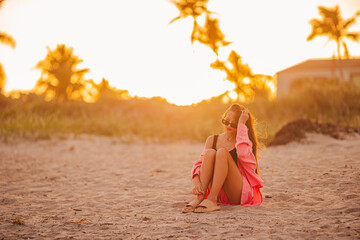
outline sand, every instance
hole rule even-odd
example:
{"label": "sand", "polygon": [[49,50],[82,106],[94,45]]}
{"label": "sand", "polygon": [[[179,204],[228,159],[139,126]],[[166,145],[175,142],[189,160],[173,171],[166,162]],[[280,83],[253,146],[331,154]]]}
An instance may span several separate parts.
{"label": "sand", "polygon": [[312,134],[304,141],[281,146],[271,147],[260,153],[263,159],[259,163],[261,175],[264,181],[263,195],[264,201],[261,206],[244,207],[240,206],[223,206],[220,211],[205,214],[181,213],[182,208],[191,198],[191,167],[202,151],[203,144],[186,142],[167,144],[148,143],[136,144],[128,144],[114,138],[87,136],[58,140],[43,140],[35,142],[20,140],[14,143],[0,143],[0,170],[1,184],[0,207],[0,239],[198,239],[360,239],[360,136],[353,136],[343,140],[337,140],[327,136]]}

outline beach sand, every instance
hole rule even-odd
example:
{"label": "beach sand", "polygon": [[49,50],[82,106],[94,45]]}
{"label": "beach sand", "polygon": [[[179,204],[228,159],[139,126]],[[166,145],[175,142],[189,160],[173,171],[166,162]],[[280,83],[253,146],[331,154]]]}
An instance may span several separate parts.
{"label": "beach sand", "polygon": [[303,142],[268,148],[261,152],[262,159],[259,163],[261,176],[264,181],[263,195],[264,200],[261,206],[244,207],[240,206],[222,206],[220,211],[204,214],[191,213],[183,214],[181,210],[185,203],[192,199],[191,168],[203,149],[203,144],[185,142],[166,144],[155,143],[127,144],[116,138],[92,136],[82,136],[60,140],[53,139],[34,142],[22,140],[12,143],[0,143],[0,171],[1,185],[0,208],[0,239],[197,239],[360,239],[360,136],[353,136],[343,140],[337,140],[324,135],[312,134]]}

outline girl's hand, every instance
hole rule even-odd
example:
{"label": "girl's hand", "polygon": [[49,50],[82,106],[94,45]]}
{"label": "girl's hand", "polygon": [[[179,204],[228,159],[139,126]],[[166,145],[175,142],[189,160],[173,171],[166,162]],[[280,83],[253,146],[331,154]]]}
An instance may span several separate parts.
{"label": "girl's hand", "polygon": [[245,124],[246,122],[249,118],[249,114],[247,110],[243,110],[239,118],[239,122]]}
{"label": "girl's hand", "polygon": [[192,191],[194,195],[202,195],[204,194],[204,190],[203,192],[200,182],[200,181],[194,183],[193,191]]}

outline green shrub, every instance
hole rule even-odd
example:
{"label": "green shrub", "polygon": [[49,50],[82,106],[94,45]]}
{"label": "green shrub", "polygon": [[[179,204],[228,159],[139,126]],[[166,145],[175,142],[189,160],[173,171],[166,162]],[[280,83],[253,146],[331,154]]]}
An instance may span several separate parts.
{"label": "green shrub", "polygon": [[[178,106],[168,103],[162,99],[158,98],[149,99],[135,98],[128,100],[122,100],[111,104],[101,103],[87,103],[74,101],[62,102],[47,102],[37,99],[24,102],[20,100],[7,99],[0,109],[0,136],[5,142],[11,137],[18,137],[32,139],[47,139],[56,134],[91,134],[120,137],[129,136],[135,136],[145,139],[155,139],[165,142],[183,140],[205,141],[206,137],[222,131],[221,118],[223,113],[232,103],[223,104],[221,97],[215,97],[210,100],[188,106]],[[314,119],[323,122],[328,122],[345,126],[360,127],[360,89],[348,84],[342,84],[331,82],[322,82],[318,84],[305,84],[290,95],[271,101],[261,98],[244,104],[256,118],[256,125],[259,135],[259,140],[266,144],[284,124],[299,118]]]}

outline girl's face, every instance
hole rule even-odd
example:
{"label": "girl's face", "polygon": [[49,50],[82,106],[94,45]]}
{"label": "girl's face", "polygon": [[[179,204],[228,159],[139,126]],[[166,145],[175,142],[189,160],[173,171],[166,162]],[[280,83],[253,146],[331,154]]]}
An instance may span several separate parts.
{"label": "girl's face", "polygon": [[[236,114],[232,111],[228,111],[224,119],[231,123],[233,123],[237,125],[238,121],[237,117],[236,119]],[[233,124],[227,124],[229,125],[224,125],[225,130],[229,133],[233,133],[235,132],[236,134],[237,129],[230,126]]]}

